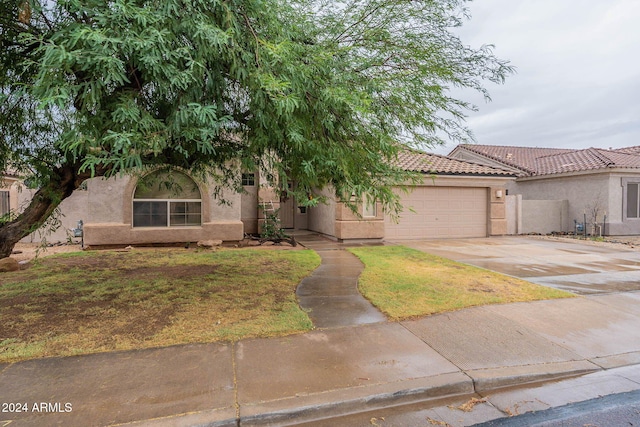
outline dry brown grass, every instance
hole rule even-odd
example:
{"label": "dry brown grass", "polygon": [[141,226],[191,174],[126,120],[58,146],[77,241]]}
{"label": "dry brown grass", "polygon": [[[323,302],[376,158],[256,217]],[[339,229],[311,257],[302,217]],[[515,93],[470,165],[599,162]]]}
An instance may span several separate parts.
{"label": "dry brown grass", "polygon": [[173,248],[147,250],[80,252],[56,255],[39,259],[28,269],[0,276],[0,362],[48,356],[57,356],[198,342],[229,341],[249,337],[280,335],[309,330],[312,325],[307,315],[297,305],[295,289],[299,281],[319,265],[319,257],[314,252],[306,250],[289,251],[244,249],[222,249],[214,252]]}

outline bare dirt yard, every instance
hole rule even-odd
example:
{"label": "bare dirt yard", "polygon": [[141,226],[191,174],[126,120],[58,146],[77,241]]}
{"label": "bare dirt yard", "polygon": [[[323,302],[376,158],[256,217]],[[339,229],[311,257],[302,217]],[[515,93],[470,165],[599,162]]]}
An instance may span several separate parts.
{"label": "bare dirt yard", "polygon": [[67,245],[69,244],[61,245],[56,245],[49,247],[43,247],[39,244],[35,243],[17,243],[14,249],[14,253],[10,256],[20,262],[29,261],[33,259],[37,256],[43,257],[60,253],[77,252],[82,250],[80,244]]}

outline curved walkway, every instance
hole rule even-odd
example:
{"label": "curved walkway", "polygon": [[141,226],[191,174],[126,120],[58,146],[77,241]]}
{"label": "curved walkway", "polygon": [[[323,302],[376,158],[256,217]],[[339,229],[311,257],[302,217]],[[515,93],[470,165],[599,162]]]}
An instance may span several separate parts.
{"label": "curved walkway", "polygon": [[297,289],[297,294],[300,306],[304,309],[309,311],[309,316],[316,327],[321,328],[326,328],[376,323],[386,321],[386,317],[358,292],[357,286],[358,278],[364,267],[358,258],[344,249],[344,246],[315,234],[296,235],[296,241],[302,245],[317,252],[322,260],[321,265],[309,276],[302,280]]}

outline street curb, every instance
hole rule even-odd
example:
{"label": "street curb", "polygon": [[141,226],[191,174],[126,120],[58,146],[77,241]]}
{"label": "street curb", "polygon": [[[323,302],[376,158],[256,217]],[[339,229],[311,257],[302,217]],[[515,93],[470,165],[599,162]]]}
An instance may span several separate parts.
{"label": "street curb", "polygon": [[257,403],[240,403],[240,417],[236,418],[235,408],[226,408],[189,414],[178,415],[154,420],[143,420],[116,425],[124,427],[146,426],[155,427],[226,427],[275,425],[287,426],[398,406],[465,396],[486,395],[493,391],[515,386],[522,386],[579,376],[603,370],[587,360],[531,365],[455,372],[417,379],[336,390]]}
{"label": "street curb", "polygon": [[634,352],[605,356],[598,357],[590,359],[590,363],[591,362],[605,369],[612,369],[631,365],[635,365],[640,364],[640,351],[634,351]]}
{"label": "street curb", "polygon": [[[583,360],[480,370],[445,374],[429,378],[401,382],[403,389],[398,390],[398,383],[373,386],[382,389],[373,391],[371,386],[360,391],[368,395],[354,397],[354,389],[338,390],[298,399],[287,399],[280,401],[257,404],[241,405],[240,426],[258,426],[275,424],[284,426],[396,406],[475,394],[488,392],[500,389],[574,377],[602,370],[600,367],[588,361]],[[319,399],[331,403],[308,402]]]}
{"label": "street curb", "polygon": [[240,425],[245,426],[257,426],[273,424],[282,425],[288,425],[345,415],[393,406],[397,406],[429,400],[468,394],[473,394],[473,381],[461,371],[436,376],[391,383],[379,384],[370,386],[336,390],[316,394],[259,403],[240,404]]}
{"label": "street curb", "polygon": [[141,420],[124,423],[107,425],[109,427],[197,427],[239,427],[239,422],[236,416],[236,412],[235,408],[222,408],[214,410],[170,416],[154,419]]}
{"label": "street curb", "polygon": [[559,379],[582,375],[602,370],[601,367],[586,360],[578,361],[558,362],[533,365],[494,368],[464,371],[474,380],[474,388],[476,392],[481,393],[498,389],[520,385]]}

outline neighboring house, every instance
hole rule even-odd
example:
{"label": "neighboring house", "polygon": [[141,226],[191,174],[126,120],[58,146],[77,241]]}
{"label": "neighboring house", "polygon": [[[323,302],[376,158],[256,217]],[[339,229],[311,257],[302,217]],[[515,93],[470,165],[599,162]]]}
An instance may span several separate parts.
{"label": "neighboring house", "polygon": [[20,180],[14,172],[8,172],[4,174],[0,174],[0,217],[2,217],[18,209],[18,188]]}
{"label": "neighboring house", "polygon": [[640,146],[617,149],[604,149],[592,148],[576,150],[564,149],[463,144],[457,147],[450,153],[450,157],[508,169],[518,174],[517,180],[506,184],[509,196],[516,196],[521,203],[515,210],[521,213],[516,215],[517,228],[519,233],[560,231],[573,232],[586,220],[588,233],[615,235],[640,235]]}
{"label": "neighboring house", "polygon": [[[313,230],[340,241],[360,239],[478,237],[506,234],[506,225],[504,196],[506,185],[515,178],[515,173],[502,169],[415,151],[408,151],[398,156],[399,165],[405,169],[424,173],[424,183],[410,187],[408,192],[398,191],[405,209],[397,219],[382,211],[380,204],[373,201],[360,206],[360,216],[354,214],[344,203],[333,198],[329,190],[324,190],[328,203],[306,208],[297,204],[293,198],[282,199],[262,181],[259,173],[247,172],[242,174],[243,194],[228,189],[222,195],[227,203],[221,205],[220,197],[213,194],[214,182],[199,182],[182,172],[173,172],[173,186],[151,185],[135,176],[129,176],[106,179],[96,178],[89,180],[83,189],[79,189],[60,205],[62,226],[47,241],[65,240],[69,230],[76,227],[78,221],[83,220],[85,245],[96,246],[195,242],[202,240],[240,241],[248,233],[257,233],[266,210],[278,210],[283,228]],[[155,172],[155,183],[167,182],[162,172]],[[23,192],[24,204],[31,193]],[[31,236],[30,240],[39,240],[37,236]]]}

